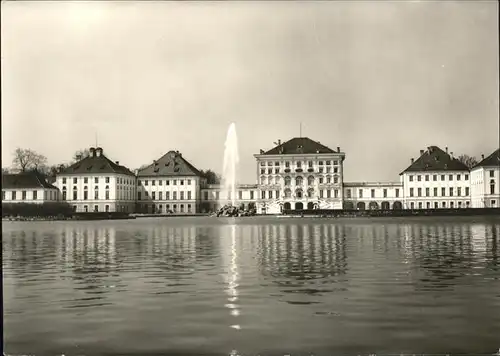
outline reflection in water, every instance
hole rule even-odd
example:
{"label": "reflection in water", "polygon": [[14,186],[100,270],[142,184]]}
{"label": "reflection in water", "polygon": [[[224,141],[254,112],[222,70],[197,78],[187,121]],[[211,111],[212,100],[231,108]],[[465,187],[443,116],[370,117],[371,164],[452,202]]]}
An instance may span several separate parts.
{"label": "reflection in water", "polygon": [[375,351],[417,353],[427,352],[492,353],[498,348],[497,332],[500,328],[500,272],[498,250],[500,224],[441,220],[343,220],[288,219],[279,221],[259,218],[235,219],[230,226],[215,219],[190,219],[177,218],[115,222],[5,223],[2,232],[6,352],[17,354],[37,353],[46,354],[99,354],[96,344],[115,355],[133,350],[137,354],[198,354],[206,350],[227,354],[227,344],[245,354],[311,354],[362,354]]}
{"label": "reflection in water", "polygon": [[[221,245],[227,247],[223,253],[224,259],[227,261],[224,263],[225,273],[225,278],[227,285],[226,292],[228,296],[227,301],[229,302],[224,305],[230,310],[230,316],[238,317],[240,313],[238,302],[238,283],[239,279],[238,266],[238,258],[236,232],[236,225],[230,225],[230,237],[222,235],[221,240],[222,238]],[[231,328],[239,330],[241,327],[236,321],[230,325]]]}

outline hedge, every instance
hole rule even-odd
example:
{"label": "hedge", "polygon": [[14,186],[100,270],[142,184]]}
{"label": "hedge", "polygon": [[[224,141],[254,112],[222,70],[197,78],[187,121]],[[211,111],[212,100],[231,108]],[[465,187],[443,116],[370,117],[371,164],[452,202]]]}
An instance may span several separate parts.
{"label": "hedge", "polygon": [[27,217],[38,217],[57,216],[61,215],[66,216],[71,216],[73,212],[72,207],[68,203],[64,202],[45,202],[40,204],[30,203],[2,203],[2,217],[16,216]]}

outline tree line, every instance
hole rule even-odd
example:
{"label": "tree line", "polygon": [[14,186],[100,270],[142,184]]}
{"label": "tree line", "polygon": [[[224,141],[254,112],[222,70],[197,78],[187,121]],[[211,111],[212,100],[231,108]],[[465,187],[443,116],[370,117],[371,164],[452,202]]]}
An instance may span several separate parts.
{"label": "tree line", "polygon": [[[12,163],[10,167],[2,167],[2,174],[31,172],[36,171],[49,177],[55,177],[60,172],[78,161],[87,157],[90,155],[89,149],[82,149],[75,151],[70,162],[53,165],[48,165],[47,157],[31,149],[17,148],[13,153]],[[206,178],[208,184],[220,184],[220,175],[209,169],[207,170],[201,170],[202,177]],[[138,169],[143,169],[149,165],[143,165]]]}

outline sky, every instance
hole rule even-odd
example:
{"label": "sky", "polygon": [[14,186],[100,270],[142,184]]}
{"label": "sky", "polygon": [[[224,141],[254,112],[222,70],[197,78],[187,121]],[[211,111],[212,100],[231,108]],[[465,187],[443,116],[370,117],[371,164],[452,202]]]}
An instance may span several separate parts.
{"label": "sky", "polygon": [[429,145],[446,146],[455,154],[487,155],[499,147],[499,66],[498,5],[496,1],[444,1],[220,2],[1,2],[2,167],[10,166],[13,151],[18,147],[29,148],[47,156],[50,165],[68,162],[77,150],[98,144],[109,158],[132,169],[151,162],[170,150],[179,150],[196,168],[222,171],[225,134],[231,122],[236,124],[240,157],[239,182],[256,183],[256,162],[253,155],[272,148],[278,139],[285,141],[301,134],[334,149],[338,146],[346,153],[344,181],[398,181],[400,172]]}

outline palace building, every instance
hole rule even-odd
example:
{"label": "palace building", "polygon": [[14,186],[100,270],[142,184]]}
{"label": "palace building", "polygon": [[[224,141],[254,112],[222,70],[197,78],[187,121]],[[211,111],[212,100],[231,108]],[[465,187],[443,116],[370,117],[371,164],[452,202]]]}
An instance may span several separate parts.
{"label": "palace building", "polygon": [[104,155],[102,147],[97,148],[91,147],[89,151],[89,156],[84,158],[77,156],[77,162],[57,174],[56,185],[59,189],[62,201],[66,201],[73,206],[74,211],[79,212],[134,212],[135,208],[136,192],[136,177],[130,170],[116,162],[112,161]]}
{"label": "palace building", "polygon": [[471,183],[472,207],[476,208],[493,207],[500,207],[500,149],[498,149],[487,157],[482,156],[482,160],[477,165],[473,167],[470,173],[471,179]]}
{"label": "palace building", "polygon": [[2,202],[9,203],[29,203],[40,204],[46,202],[56,202],[59,198],[59,191],[57,187],[49,183],[44,176],[36,172],[24,172],[26,173],[12,174],[2,174]]}

